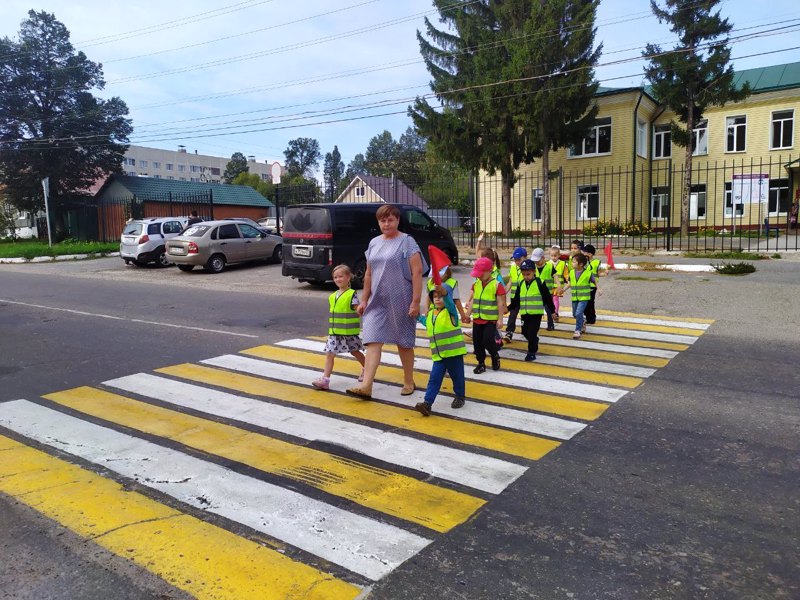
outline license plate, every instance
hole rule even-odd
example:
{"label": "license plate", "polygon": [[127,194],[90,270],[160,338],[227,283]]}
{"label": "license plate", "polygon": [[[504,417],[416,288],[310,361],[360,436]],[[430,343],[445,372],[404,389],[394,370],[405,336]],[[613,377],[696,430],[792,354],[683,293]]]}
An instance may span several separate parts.
{"label": "license plate", "polygon": [[174,255],[185,255],[186,253],[185,249],[181,247],[170,247],[169,250],[169,254]]}
{"label": "license plate", "polygon": [[306,258],[310,258],[312,255],[312,246],[301,246],[295,245],[292,249],[292,255],[295,257]]}

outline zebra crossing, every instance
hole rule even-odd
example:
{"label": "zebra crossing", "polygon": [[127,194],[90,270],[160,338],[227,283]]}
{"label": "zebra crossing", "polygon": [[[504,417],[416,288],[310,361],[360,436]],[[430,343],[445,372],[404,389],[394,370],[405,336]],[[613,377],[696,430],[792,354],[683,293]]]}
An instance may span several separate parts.
{"label": "zebra crossing", "polygon": [[337,357],[329,393],[308,386],[322,368],[324,340],[316,337],[289,339],[191,363],[178,364],[45,395],[37,399],[0,401],[0,490],[82,536],[139,565],[198,598],[323,598],[332,600],[364,597],[372,584],[472,517],[541,459],[591,426],[612,406],[699,338],[712,321],[606,312],[581,340],[571,340],[572,320],[564,317],[553,332],[542,331],[536,362],[526,363],[524,339],[502,349],[502,370],[476,375],[467,367],[467,404],[459,410],[449,408],[452,390],[447,381],[429,419],[412,409],[421,399],[432,362],[424,330],[419,330],[415,366],[416,393],[401,398],[402,370],[396,349],[386,346],[371,402],[356,399],[343,392],[355,384],[361,367],[350,357]]}

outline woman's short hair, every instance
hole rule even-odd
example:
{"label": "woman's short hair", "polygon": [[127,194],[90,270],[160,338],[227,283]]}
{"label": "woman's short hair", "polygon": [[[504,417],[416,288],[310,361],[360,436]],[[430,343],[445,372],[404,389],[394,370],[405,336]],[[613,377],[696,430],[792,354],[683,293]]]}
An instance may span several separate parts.
{"label": "woman's short hair", "polygon": [[376,219],[379,220],[386,218],[390,216],[393,216],[399,219],[401,214],[400,210],[397,206],[390,204],[383,204],[376,212]]}

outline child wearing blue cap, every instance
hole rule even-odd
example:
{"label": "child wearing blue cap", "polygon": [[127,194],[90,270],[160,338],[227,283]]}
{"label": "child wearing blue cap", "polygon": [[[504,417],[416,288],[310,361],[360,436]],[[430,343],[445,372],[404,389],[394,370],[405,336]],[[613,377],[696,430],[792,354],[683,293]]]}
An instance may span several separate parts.
{"label": "child wearing blue cap", "polygon": [[[516,247],[512,254],[512,260],[509,267],[509,272],[508,276],[504,278],[504,283],[509,287],[509,293],[508,297],[509,301],[514,298],[516,292],[520,281],[522,280],[522,274],[520,268],[521,263],[527,258],[527,250],[523,247]],[[516,309],[511,309],[508,315],[507,320],[505,339],[505,343],[511,343],[513,335],[516,329],[516,324],[518,313],[518,308]]]}

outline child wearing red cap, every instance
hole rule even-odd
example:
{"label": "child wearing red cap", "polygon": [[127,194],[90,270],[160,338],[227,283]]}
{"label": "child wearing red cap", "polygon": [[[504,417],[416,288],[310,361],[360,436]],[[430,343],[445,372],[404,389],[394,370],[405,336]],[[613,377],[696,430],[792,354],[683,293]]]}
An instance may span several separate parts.
{"label": "child wearing red cap", "polygon": [[487,350],[491,358],[493,370],[500,370],[500,361],[495,337],[502,323],[502,316],[506,313],[505,298],[506,290],[501,280],[493,275],[494,264],[492,260],[486,257],[482,257],[476,261],[471,274],[475,279],[469,298],[465,307],[467,314],[472,317],[473,325],[472,337],[475,354],[478,363],[473,372],[479,374],[485,372],[485,361]]}

